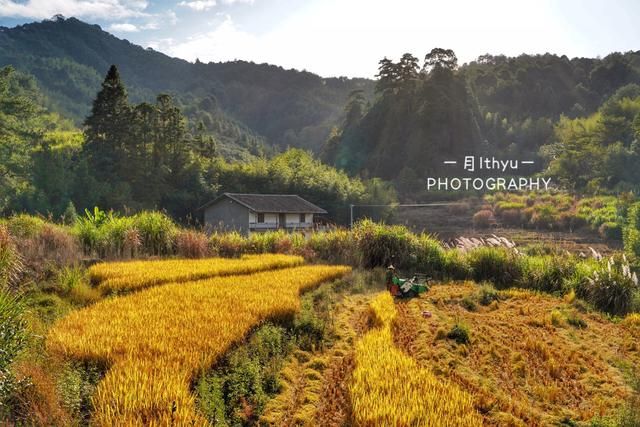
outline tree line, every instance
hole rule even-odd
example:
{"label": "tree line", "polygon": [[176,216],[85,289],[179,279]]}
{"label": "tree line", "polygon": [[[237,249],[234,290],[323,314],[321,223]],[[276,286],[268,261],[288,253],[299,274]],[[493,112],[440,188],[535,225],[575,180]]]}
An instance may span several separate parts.
{"label": "tree line", "polygon": [[344,173],[323,164],[306,151],[294,149],[270,157],[262,156],[246,162],[229,161],[222,156],[215,140],[201,123],[191,127],[171,96],[164,94],[158,95],[155,103],[131,104],[116,66],[111,66],[95,99],[82,131],[38,105],[38,89],[33,80],[10,68],[3,69],[0,75],[0,107],[3,120],[0,131],[12,137],[2,139],[2,202],[0,208],[4,214],[23,211],[59,216],[72,205],[77,211],[98,206],[123,212],[133,212],[145,209],[161,209],[182,220],[197,220],[199,206],[224,191],[288,193],[299,194],[325,207],[336,221],[347,221],[349,203],[395,201],[395,193],[391,186],[379,180],[365,180],[349,177]]}

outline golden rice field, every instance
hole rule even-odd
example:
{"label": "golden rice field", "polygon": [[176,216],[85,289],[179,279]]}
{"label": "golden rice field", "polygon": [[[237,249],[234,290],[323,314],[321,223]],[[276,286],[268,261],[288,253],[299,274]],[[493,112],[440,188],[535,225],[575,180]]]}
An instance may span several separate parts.
{"label": "golden rice field", "polygon": [[[485,306],[478,303],[473,311],[462,306],[465,299],[478,301],[479,289],[475,283],[465,282],[432,287],[426,296],[397,304],[398,320],[393,331],[397,346],[406,352],[420,366],[430,369],[441,378],[446,378],[473,396],[475,406],[482,415],[485,426],[540,426],[559,425],[562,420],[572,420],[577,425],[588,425],[594,417],[611,415],[633,395],[629,377],[640,364],[640,315],[632,314],[618,322],[594,311],[589,311],[567,298],[560,298],[525,290],[500,291],[500,300]],[[470,328],[471,340],[470,345],[459,345],[446,338],[446,334],[458,320]],[[427,319],[422,316],[423,311],[430,311],[433,316]],[[575,319],[581,319],[583,326],[577,324]]]}
{"label": "golden rice field", "polygon": [[90,280],[94,283],[99,283],[98,288],[103,294],[131,292],[164,283],[192,281],[219,276],[245,274],[281,268],[292,267],[303,264],[303,258],[298,256],[275,254],[265,254],[261,255],[246,255],[238,259],[216,258],[189,260],[182,259],[147,261],[135,261],[100,263],[89,267]]}
{"label": "golden rice field", "polygon": [[[68,358],[103,362],[111,366],[92,399],[93,405],[92,424],[100,426],[126,425],[207,425],[206,421],[197,414],[195,400],[188,390],[195,375],[214,364],[234,343],[242,339],[254,327],[267,319],[289,316],[299,309],[299,293],[318,284],[345,275],[351,268],[342,266],[301,266],[238,276],[215,277],[202,280],[166,284],[123,296],[113,297],[71,314],[57,322],[48,333],[47,345],[49,352]],[[294,258],[262,257],[273,266],[299,262]],[[106,266],[96,266],[96,274],[105,279],[117,277],[120,273],[110,272]],[[245,263],[255,262],[254,268],[267,268],[256,259],[248,258]],[[185,277],[188,269],[182,269],[172,277]],[[120,263],[127,266],[117,271],[123,271],[139,263]]]}
{"label": "golden rice field", "polygon": [[359,426],[427,426],[437,427],[450,426],[475,426],[482,425],[482,419],[474,408],[472,396],[453,383],[439,379],[428,369],[419,367],[413,359],[395,347],[392,333],[392,329],[397,313],[393,299],[389,293],[385,292],[376,297],[370,304],[375,325],[356,345],[355,356],[355,366],[350,391],[353,416],[355,424]]}

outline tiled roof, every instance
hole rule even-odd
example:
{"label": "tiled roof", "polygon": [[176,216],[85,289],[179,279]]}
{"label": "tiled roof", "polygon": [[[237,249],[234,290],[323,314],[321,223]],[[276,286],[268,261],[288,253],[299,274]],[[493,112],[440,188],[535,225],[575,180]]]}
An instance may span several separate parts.
{"label": "tiled roof", "polygon": [[310,213],[327,214],[325,210],[311,203],[297,195],[271,194],[251,194],[229,193],[225,193],[216,199],[202,207],[205,208],[210,206],[225,197],[229,198],[256,212],[265,213]]}

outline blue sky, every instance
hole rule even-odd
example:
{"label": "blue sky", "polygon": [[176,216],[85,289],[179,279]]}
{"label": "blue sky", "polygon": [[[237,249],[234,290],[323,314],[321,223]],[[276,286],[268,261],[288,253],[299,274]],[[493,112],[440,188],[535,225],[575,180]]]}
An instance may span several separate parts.
{"label": "blue sky", "polygon": [[378,60],[383,57],[398,58],[403,52],[410,52],[421,58],[433,47],[453,48],[462,63],[470,61],[485,53],[512,55],[549,52],[571,56],[604,56],[613,51],[640,50],[640,0],[603,1],[583,0],[436,0],[311,0],[307,1],[275,0],[0,0],[0,25],[11,26],[44,19],[60,14],[100,25],[120,38],[188,60],[221,61],[240,59],[276,64],[289,68],[304,69],[326,76],[372,77],[376,72]]}

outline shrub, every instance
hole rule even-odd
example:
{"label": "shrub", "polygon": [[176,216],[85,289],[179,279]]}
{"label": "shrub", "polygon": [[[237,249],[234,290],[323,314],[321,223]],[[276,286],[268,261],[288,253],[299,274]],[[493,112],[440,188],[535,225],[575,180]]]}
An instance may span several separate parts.
{"label": "shrub", "polygon": [[184,230],[177,233],[175,240],[176,242],[176,251],[179,256],[189,258],[202,258],[208,256],[208,243],[209,239],[207,235],[204,233],[192,230]]}
{"label": "shrub", "polygon": [[567,323],[572,326],[579,329],[583,329],[587,328],[587,323],[580,317],[575,312],[571,312],[566,318]]}
{"label": "shrub", "polygon": [[544,256],[530,256],[522,259],[523,271],[523,275],[520,283],[522,287],[534,289],[540,291],[552,293],[555,292],[561,292],[565,287],[565,282],[567,278],[572,276],[575,268],[575,261],[572,257],[566,256],[554,256],[546,255]]}
{"label": "shrub", "polygon": [[496,204],[496,209],[497,213],[502,213],[503,211],[514,210],[518,210],[518,211],[525,208],[525,204],[521,202],[511,201],[501,201]]}
{"label": "shrub", "polygon": [[357,223],[354,227],[353,232],[353,236],[356,240],[362,257],[362,264],[364,268],[371,268],[393,264],[401,268],[415,265],[415,255],[412,250],[415,237],[406,227],[400,226],[387,226],[376,223],[370,220],[364,220]]}
{"label": "shrub", "polygon": [[24,264],[38,280],[48,278],[53,271],[59,266],[70,265],[79,261],[81,255],[76,238],[73,236],[68,228],[52,224],[47,223],[39,228],[38,233],[29,238],[23,238],[18,241],[18,250],[22,256]]}
{"label": "shrub", "polygon": [[443,277],[445,270],[445,251],[439,242],[427,235],[423,234],[418,237],[416,244],[416,268],[421,271],[434,277]]}
{"label": "shrub", "polygon": [[23,269],[21,258],[17,251],[13,237],[10,235],[6,226],[0,224],[0,288],[4,288],[16,285]]}
{"label": "shrub", "polygon": [[502,221],[505,225],[512,226],[522,226],[523,222],[523,217],[521,209],[508,209],[500,212],[500,217]]}
{"label": "shrub", "polygon": [[458,344],[470,344],[470,333],[468,325],[458,321],[447,334],[447,338],[454,340]]}
{"label": "shrub", "polygon": [[205,418],[213,425],[226,425],[225,421],[226,415],[226,409],[224,397],[224,379],[214,372],[209,374],[202,376],[197,383],[196,388],[196,393],[198,397],[198,405]]}
{"label": "shrub", "polygon": [[100,292],[96,289],[90,286],[88,277],[85,270],[77,267],[64,267],[57,271],[56,280],[60,293],[68,298],[74,304],[82,306],[98,301],[100,298]]}
{"label": "shrub", "polygon": [[[101,257],[116,258],[122,257],[125,253],[125,245],[132,235],[131,232],[137,232],[134,223],[134,217],[119,217],[113,214],[109,214],[107,218],[99,227],[97,231],[96,241],[93,248],[98,252]],[[135,250],[141,245],[141,240],[137,235]]]}
{"label": "shrub", "polygon": [[466,256],[472,271],[472,277],[476,282],[489,281],[493,283],[496,287],[500,289],[512,286],[520,280],[522,275],[522,264],[520,258],[512,251],[508,249],[499,247],[481,247],[471,250]]}
{"label": "shrub", "polygon": [[350,231],[341,229],[337,229],[328,232],[312,234],[308,242],[308,246],[315,252],[320,259],[333,263],[343,263],[355,266],[361,264],[361,257],[358,250],[358,245]]}
{"label": "shrub", "polygon": [[483,283],[480,288],[478,295],[478,300],[481,305],[488,306],[493,302],[499,300],[499,295],[496,289],[489,283]]}
{"label": "shrub", "polygon": [[27,342],[26,321],[23,316],[24,306],[20,298],[13,295],[3,288],[0,288],[0,410],[6,402],[16,390],[18,384],[14,378],[10,370],[10,366],[14,360],[24,348]]}
{"label": "shrub", "polygon": [[211,253],[223,257],[238,257],[244,253],[247,252],[248,246],[246,239],[239,233],[235,231],[225,233],[213,233],[209,239],[209,248]]}
{"label": "shrub", "polygon": [[46,223],[43,219],[35,216],[24,214],[22,214],[11,216],[6,223],[10,233],[17,239],[27,239],[37,236],[42,228]]}
{"label": "shrub", "polygon": [[173,221],[164,213],[152,211],[145,211],[137,214],[133,218],[133,226],[139,231],[143,250],[147,253],[153,255],[164,255],[172,253],[175,235],[177,231],[177,228]]}
{"label": "shrub", "polygon": [[534,206],[534,211],[531,217],[530,221],[531,225],[537,228],[541,227],[542,228],[552,229],[557,226],[558,218],[556,209],[553,205],[539,204]]}
{"label": "shrub", "polygon": [[620,260],[612,258],[601,262],[601,266],[593,274],[589,279],[585,291],[588,301],[601,310],[613,315],[624,315],[630,312],[639,291],[638,286],[638,281],[636,275],[630,271],[629,264],[624,260]]}
{"label": "shrub", "polygon": [[443,263],[443,277],[452,280],[466,280],[472,276],[472,270],[464,253],[458,249],[451,249],[444,252]]}
{"label": "shrub", "polygon": [[466,309],[468,311],[476,311],[477,307],[475,301],[469,296],[465,296],[461,301],[460,303],[462,307]]}
{"label": "shrub", "polygon": [[473,226],[477,228],[488,228],[492,223],[495,219],[492,210],[480,210],[473,215]]}
{"label": "shrub", "polygon": [[619,223],[615,222],[605,222],[601,224],[598,230],[599,234],[603,239],[610,240],[622,240],[622,228]]}

